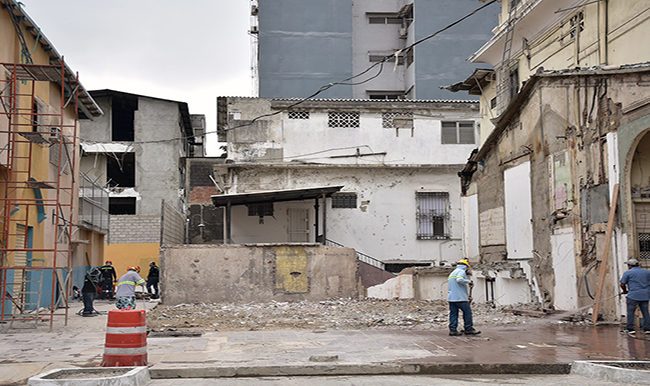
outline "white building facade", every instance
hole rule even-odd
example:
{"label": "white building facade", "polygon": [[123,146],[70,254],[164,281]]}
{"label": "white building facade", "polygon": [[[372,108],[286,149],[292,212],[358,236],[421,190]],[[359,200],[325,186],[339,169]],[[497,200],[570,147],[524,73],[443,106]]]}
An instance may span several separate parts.
{"label": "white building facade", "polygon": [[[228,160],[216,177],[225,194],[245,198],[251,195],[276,194],[276,202],[233,206],[231,214],[231,243],[316,242],[349,247],[384,263],[388,269],[398,270],[409,265],[442,265],[454,262],[463,257],[461,200],[458,172],[475,146],[478,135],[478,103],[473,101],[420,101],[314,100],[272,99],[229,97],[218,99],[219,112],[218,127],[220,139],[228,143]],[[323,201],[308,199],[281,201],[280,197],[289,190],[338,187]]]}

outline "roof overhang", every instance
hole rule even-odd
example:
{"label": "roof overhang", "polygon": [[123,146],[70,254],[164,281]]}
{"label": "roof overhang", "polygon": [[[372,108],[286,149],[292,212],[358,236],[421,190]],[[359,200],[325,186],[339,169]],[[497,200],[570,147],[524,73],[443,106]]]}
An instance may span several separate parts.
{"label": "roof overhang", "polygon": [[[70,69],[64,62],[63,56],[59,54],[53,45],[41,31],[40,28],[26,12],[22,9],[22,4],[13,0],[0,0],[0,3],[7,12],[13,12],[24,26],[26,31],[32,34],[39,43],[43,49],[49,56],[49,64],[41,67],[39,64],[33,64],[20,65],[18,71],[24,71],[27,76],[24,80],[30,80],[30,76],[34,80],[50,80],[44,76],[53,77],[51,81],[60,84],[64,78],[63,85],[66,94],[78,93],[78,103],[77,108],[80,118],[92,119],[104,115],[101,109],[78,80],[77,74]],[[49,71],[51,74],[45,74],[44,71]],[[60,71],[61,66],[65,71]]]}
{"label": "roof overhang", "polygon": [[319,187],[288,190],[280,190],[249,193],[218,195],[211,196],[213,205],[220,207],[230,205],[235,206],[240,205],[259,204],[288,201],[296,201],[310,199],[315,199],[323,196],[328,197],[341,190],[344,186],[330,186],[328,187]]}
{"label": "roof overhang", "polygon": [[[528,41],[533,42],[564,18],[576,11],[581,5],[592,4],[593,0],[531,0],[526,2],[520,2],[517,10],[513,34],[509,39],[511,43],[511,51],[513,56],[522,50],[524,38]],[[490,63],[494,68],[498,66],[503,59],[503,51],[509,24],[508,19],[509,15],[501,13],[502,23],[493,30],[494,36],[468,59],[471,63]]]}
{"label": "roof overhang", "polygon": [[490,69],[476,69],[472,75],[466,79],[457,83],[447,86],[440,86],[441,89],[445,89],[453,92],[464,91],[468,91],[469,95],[482,95],[482,89],[486,87],[490,81],[494,80],[494,70]]}

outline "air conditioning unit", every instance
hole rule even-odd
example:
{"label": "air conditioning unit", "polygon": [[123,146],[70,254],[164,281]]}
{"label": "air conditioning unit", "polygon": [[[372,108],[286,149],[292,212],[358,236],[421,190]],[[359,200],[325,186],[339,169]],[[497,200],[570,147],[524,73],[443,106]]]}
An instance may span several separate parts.
{"label": "air conditioning unit", "polygon": [[408,31],[406,27],[400,27],[398,31],[398,34],[399,38],[404,39],[406,39],[408,34]]}
{"label": "air conditioning unit", "polygon": [[257,26],[251,26],[250,33],[253,34],[258,34],[259,32],[259,27]]}

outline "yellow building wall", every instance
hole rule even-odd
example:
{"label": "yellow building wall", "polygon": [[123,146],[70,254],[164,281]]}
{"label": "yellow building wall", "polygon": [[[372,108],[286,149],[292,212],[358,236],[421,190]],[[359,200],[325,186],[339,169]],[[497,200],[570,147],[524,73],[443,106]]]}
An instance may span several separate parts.
{"label": "yellow building wall", "polygon": [[159,266],[159,253],[160,245],[157,243],[126,243],[124,244],[110,244],[105,246],[105,260],[111,260],[116,271],[118,278],[127,272],[128,267],[132,266],[139,265],[141,269],[140,275],[145,279],[148,272],[150,262],[154,261]]}

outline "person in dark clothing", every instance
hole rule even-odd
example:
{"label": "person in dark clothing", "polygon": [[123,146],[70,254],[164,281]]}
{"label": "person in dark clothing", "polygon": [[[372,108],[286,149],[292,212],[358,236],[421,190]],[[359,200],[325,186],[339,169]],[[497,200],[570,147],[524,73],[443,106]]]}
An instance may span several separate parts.
{"label": "person in dark clothing", "polygon": [[154,261],[149,264],[149,272],[147,278],[147,285],[146,285],[148,293],[153,295],[153,298],[159,298],[159,285],[158,287],[159,279],[159,268]]}
{"label": "person in dark clothing", "polygon": [[108,260],[105,265],[100,268],[102,279],[102,291],[99,299],[109,299],[109,300],[114,298],[113,291],[113,285],[117,278],[116,272],[112,265],[112,261]]}
{"label": "person in dark clothing", "polygon": [[84,279],[84,283],[82,289],[82,295],[84,306],[84,308],[82,312],[82,316],[87,317],[95,315],[93,304],[95,297],[97,293],[97,287],[99,283],[101,277],[101,273],[97,268],[93,268],[87,272]]}

